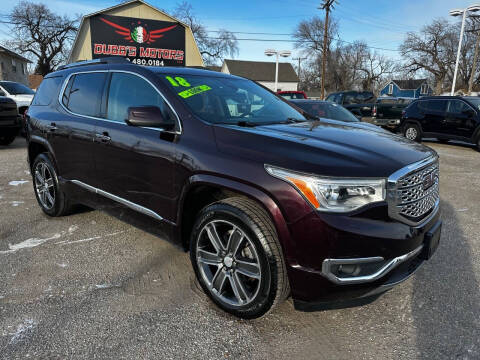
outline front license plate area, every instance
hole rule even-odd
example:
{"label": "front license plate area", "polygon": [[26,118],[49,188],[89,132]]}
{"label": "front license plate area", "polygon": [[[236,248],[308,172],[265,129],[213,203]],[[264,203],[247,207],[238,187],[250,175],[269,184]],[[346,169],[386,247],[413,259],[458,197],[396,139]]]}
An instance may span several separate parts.
{"label": "front license plate area", "polygon": [[438,222],[424,235],[424,248],[421,257],[426,260],[430,259],[437,249],[439,245],[441,234],[442,222]]}

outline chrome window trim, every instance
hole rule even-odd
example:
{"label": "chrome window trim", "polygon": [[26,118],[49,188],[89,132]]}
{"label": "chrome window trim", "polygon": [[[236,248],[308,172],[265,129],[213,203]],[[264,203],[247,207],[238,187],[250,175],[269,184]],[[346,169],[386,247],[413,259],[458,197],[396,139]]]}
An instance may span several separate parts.
{"label": "chrome window trim", "polygon": [[437,199],[429,215],[417,222],[409,220],[402,216],[398,215],[395,209],[397,204],[396,193],[397,181],[413,172],[417,172],[431,165],[439,160],[439,156],[435,154],[423,160],[413,163],[402,168],[390,175],[387,180],[386,192],[387,192],[386,200],[388,205],[388,213],[391,218],[402,222],[408,225],[416,227],[428,221],[435,216],[438,211],[440,200]]}
{"label": "chrome window trim", "polygon": [[78,114],[71,111],[63,104],[62,100],[65,89],[71,77],[78,74],[93,73],[125,73],[133,75],[141,78],[151,85],[163,99],[172,111],[176,118],[176,122],[178,126],[179,131],[169,131],[162,128],[158,128],[144,127],[143,128],[180,135],[183,133],[183,128],[178,114],[175,110],[171,104],[162,93],[152,82],[142,75],[131,71],[123,70],[113,70],[108,69],[104,70],[90,70],[73,72],[68,75],[63,84],[59,93],[58,98],[60,105],[64,110],[70,114],[81,117],[124,125],[125,126],[130,126],[124,122],[120,122],[103,118],[86,115]]}
{"label": "chrome window trim", "polygon": [[342,285],[365,283],[375,281],[381,278],[401,264],[419,254],[423,248],[423,244],[410,252],[394,258],[389,261],[373,274],[369,275],[344,278],[336,276],[330,271],[331,265],[348,264],[362,264],[384,260],[383,257],[356,258],[340,259],[325,259],[322,264],[322,275],[331,281],[337,284]]}
{"label": "chrome window trim", "polygon": [[152,210],[110,193],[77,180],[69,180],[70,182],[87,190],[93,193],[98,194],[117,202],[131,209],[144,214],[158,220],[166,222],[175,225],[175,223],[165,219],[157,213]]}

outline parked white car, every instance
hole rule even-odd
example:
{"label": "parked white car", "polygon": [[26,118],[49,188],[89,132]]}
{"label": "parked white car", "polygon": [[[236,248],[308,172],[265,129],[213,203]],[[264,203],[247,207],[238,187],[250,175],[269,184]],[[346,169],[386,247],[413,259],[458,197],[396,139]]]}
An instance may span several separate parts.
{"label": "parked white car", "polygon": [[32,89],[22,84],[17,82],[7,81],[0,81],[0,96],[5,96],[10,98],[14,100],[17,104],[19,114],[23,114],[25,110],[29,107],[35,93]]}

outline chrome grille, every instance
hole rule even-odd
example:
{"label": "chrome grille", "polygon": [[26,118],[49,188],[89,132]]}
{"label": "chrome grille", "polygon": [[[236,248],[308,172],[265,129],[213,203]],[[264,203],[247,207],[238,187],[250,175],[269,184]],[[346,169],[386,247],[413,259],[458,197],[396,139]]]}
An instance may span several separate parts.
{"label": "chrome grille", "polygon": [[394,174],[389,180],[389,212],[392,217],[404,222],[414,224],[421,222],[423,218],[429,214],[434,207],[438,204],[439,198],[439,169],[438,158],[436,157],[407,167]]}

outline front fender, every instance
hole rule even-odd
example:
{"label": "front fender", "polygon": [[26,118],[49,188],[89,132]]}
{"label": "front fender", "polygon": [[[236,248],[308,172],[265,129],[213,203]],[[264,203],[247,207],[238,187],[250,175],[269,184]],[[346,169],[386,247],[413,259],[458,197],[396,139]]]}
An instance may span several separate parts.
{"label": "front fender", "polygon": [[282,247],[286,263],[291,266],[297,264],[294,245],[285,219],[280,209],[274,200],[268,195],[262,191],[250,185],[218,176],[205,174],[197,174],[190,177],[183,189],[180,197],[177,216],[179,228],[181,228],[181,216],[185,200],[188,193],[191,188],[200,185],[206,185],[213,186],[240,194],[252,199],[262,205],[269,215],[276,229],[279,241]]}

